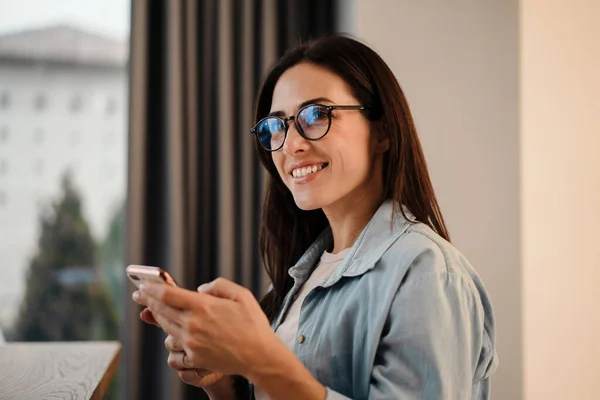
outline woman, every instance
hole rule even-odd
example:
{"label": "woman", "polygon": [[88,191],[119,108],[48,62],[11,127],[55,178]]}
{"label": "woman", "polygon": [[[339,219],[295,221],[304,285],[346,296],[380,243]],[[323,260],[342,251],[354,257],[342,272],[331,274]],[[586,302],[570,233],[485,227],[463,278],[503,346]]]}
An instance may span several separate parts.
{"label": "woman", "polygon": [[248,290],[222,278],[200,287],[198,293],[164,286],[146,286],[136,293],[137,301],[150,307],[141,314],[145,321],[159,325],[168,333],[169,364],[185,382],[204,388],[212,399],[236,398],[232,388],[233,376],[245,376],[257,399],[485,399],[489,397],[490,376],[496,368],[494,321],[490,300],[480,279],[464,257],[452,245],[431,184],[424,157],[406,99],[390,69],[374,51],[356,40],[334,35],[299,46],[285,54],[268,74],[257,98],[256,125],[251,129],[261,161],[270,174],[261,217],[260,249],[272,286],[259,305]]}

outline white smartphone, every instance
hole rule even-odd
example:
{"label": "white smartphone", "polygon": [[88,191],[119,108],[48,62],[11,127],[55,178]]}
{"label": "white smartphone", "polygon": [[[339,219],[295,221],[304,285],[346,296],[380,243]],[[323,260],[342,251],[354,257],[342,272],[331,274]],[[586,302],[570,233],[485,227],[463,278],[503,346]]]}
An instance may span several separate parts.
{"label": "white smartphone", "polygon": [[171,275],[166,271],[160,268],[152,266],[130,265],[126,268],[126,273],[128,277],[138,289],[139,285],[144,282],[152,282],[166,284],[177,287],[179,286]]}

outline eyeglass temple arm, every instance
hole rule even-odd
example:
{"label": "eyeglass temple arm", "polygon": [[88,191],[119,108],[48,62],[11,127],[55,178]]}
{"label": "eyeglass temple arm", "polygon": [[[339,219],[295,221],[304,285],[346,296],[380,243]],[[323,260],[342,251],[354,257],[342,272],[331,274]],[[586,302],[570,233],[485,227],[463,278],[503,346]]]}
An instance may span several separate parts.
{"label": "eyeglass temple arm", "polygon": [[335,106],[330,106],[331,109],[336,110],[364,110],[368,107],[357,105],[337,105]]}

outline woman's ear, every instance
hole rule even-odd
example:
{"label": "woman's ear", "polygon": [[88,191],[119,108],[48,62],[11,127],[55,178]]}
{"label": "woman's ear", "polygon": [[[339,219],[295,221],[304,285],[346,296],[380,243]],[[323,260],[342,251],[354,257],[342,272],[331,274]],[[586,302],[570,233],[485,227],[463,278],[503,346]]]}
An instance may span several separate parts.
{"label": "woman's ear", "polygon": [[372,123],[371,127],[372,139],[374,142],[374,146],[375,154],[382,154],[388,151],[390,147],[390,139],[388,134],[386,134],[387,130],[385,129],[385,125],[382,125],[383,121],[377,121]]}
{"label": "woman's ear", "polygon": [[378,154],[384,153],[388,151],[390,146],[390,142],[389,138],[386,138],[377,142],[376,151]]}

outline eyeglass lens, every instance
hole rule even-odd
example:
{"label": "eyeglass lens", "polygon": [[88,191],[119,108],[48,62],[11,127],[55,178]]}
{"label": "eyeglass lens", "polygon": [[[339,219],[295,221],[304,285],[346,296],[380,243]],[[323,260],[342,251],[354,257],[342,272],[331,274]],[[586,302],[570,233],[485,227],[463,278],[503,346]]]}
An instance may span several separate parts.
{"label": "eyeglass lens", "polygon": [[[310,105],[300,110],[296,118],[296,123],[300,134],[308,139],[315,140],[319,139],[327,133],[330,123],[329,108],[319,105]],[[282,118],[268,117],[261,121],[257,127],[257,135],[263,147],[267,150],[271,151],[276,150],[282,147],[286,136],[287,127]]]}

